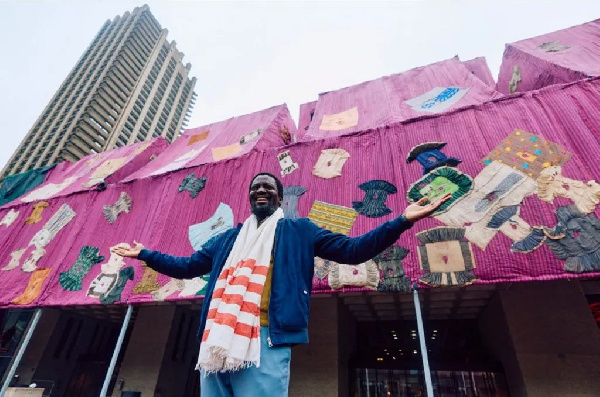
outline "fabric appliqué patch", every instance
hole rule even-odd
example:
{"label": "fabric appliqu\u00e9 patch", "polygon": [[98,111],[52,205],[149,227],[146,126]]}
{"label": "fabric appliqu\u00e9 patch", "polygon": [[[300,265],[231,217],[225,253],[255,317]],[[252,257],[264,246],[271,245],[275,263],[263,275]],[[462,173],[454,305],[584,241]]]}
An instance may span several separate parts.
{"label": "fabric appliqu\u00e9 patch", "polygon": [[562,44],[558,41],[553,41],[549,42],[546,42],[536,47],[539,49],[544,51],[548,53],[554,53],[564,51],[570,48],[571,48],[571,46]]}
{"label": "fabric appliqu\u00e9 patch", "polygon": [[379,272],[376,263],[371,260],[357,265],[338,264],[334,262],[330,268],[328,280],[329,284],[332,289],[339,289],[345,286],[364,287],[371,289],[376,289],[379,282]]}
{"label": "fabric appliqu\u00e9 patch", "polygon": [[555,198],[559,196],[572,200],[577,208],[580,212],[586,214],[594,212],[596,205],[600,203],[600,184],[593,180],[586,183],[578,180],[567,178],[562,175],[562,168],[559,166],[553,166],[542,170],[537,180],[537,195],[541,200],[552,203]]}
{"label": "fabric appliqu\u00e9 patch", "polygon": [[311,221],[321,227],[330,231],[343,234],[348,235],[358,215],[356,211],[350,208],[326,203],[319,201],[314,201],[308,216]]}
{"label": "fabric appliqu\u00e9 patch", "polygon": [[321,280],[325,278],[328,274],[331,267],[335,262],[329,260],[323,259],[319,257],[315,257],[314,260],[314,276]]}
{"label": "fabric appliqu\u00e9 patch", "polygon": [[239,142],[235,143],[227,146],[212,148],[212,156],[214,161],[217,161],[229,158],[235,156],[243,150]]}
{"label": "fabric appliqu\u00e9 patch", "polygon": [[354,210],[361,214],[372,218],[384,216],[392,212],[385,204],[388,195],[397,193],[397,188],[392,184],[383,180],[370,180],[359,185],[359,188],[365,192],[365,196],[363,201],[353,201],[352,204]]}
{"label": "fabric appliqu\u00e9 patch", "polygon": [[128,213],[130,212],[132,204],[132,200],[130,196],[125,192],[121,192],[118,200],[114,204],[110,205],[103,205],[103,214],[105,219],[111,224],[115,222],[119,214],[123,212]]}
{"label": "fabric appliqu\u00e9 patch", "polygon": [[121,296],[126,284],[128,280],[133,280],[134,276],[134,267],[130,266],[119,271],[118,277],[116,282],[113,288],[107,293],[102,295],[99,299],[102,304],[112,304],[116,302],[121,301]]}
{"label": "fabric appliqu\u00e9 patch", "polygon": [[537,179],[540,175],[543,169],[553,166],[562,166],[569,160],[571,154],[557,144],[546,140],[541,136],[532,134],[521,130],[516,130],[501,142],[487,155],[482,160],[483,164],[488,165],[495,161],[497,161],[522,172],[533,179]]}
{"label": "fabric appliqu\u00e9 patch", "polygon": [[224,203],[220,203],[215,212],[210,218],[203,222],[189,226],[188,235],[191,246],[196,251],[200,250],[205,243],[212,238],[233,227],[234,223],[234,215],[231,207]]}
{"label": "fabric appliqu\u00e9 patch", "polygon": [[439,167],[444,166],[455,167],[462,162],[461,160],[453,157],[448,157],[443,153],[440,150],[448,144],[444,142],[426,142],[413,147],[407,155],[407,163],[410,163],[415,160],[421,164],[424,170],[423,173],[424,175]]}
{"label": "fabric appliqu\u00e9 patch", "polygon": [[262,134],[262,130],[261,129],[257,129],[245,135],[240,138],[239,143],[242,145],[247,143],[257,138]]}
{"label": "fabric appliqu\u00e9 patch", "polygon": [[329,179],[341,176],[341,172],[343,167],[350,155],[346,150],[339,148],[329,149],[322,150],[320,155],[312,171],[312,174],[320,178]]}
{"label": "fabric appliqu\u00e9 patch", "polygon": [[580,273],[598,271],[600,270],[600,220],[593,214],[584,214],[574,205],[565,206],[559,207],[556,212],[558,222],[554,229],[544,228],[544,233],[547,235],[546,244],[551,250],[557,258],[565,261],[564,270],[573,273]]}
{"label": "fabric appliqu\u00e9 patch", "polygon": [[509,92],[511,94],[517,91],[518,87],[518,85],[521,81],[522,80],[521,75],[521,71],[519,66],[514,66],[513,68],[513,72],[510,80],[508,84]]}
{"label": "fabric appliqu\u00e9 patch", "polygon": [[418,246],[420,265],[421,269],[426,272],[419,280],[426,284],[435,286],[458,285],[465,285],[470,284],[476,280],[476,276],[471,272],[475,268],[475,264],[470,243],[463,240],[465,231],[463,228],[454,228],[441,227],[427,230],[415,234],[422,245]]}
{"label": "fabric appliqu\u00e9 patch", "polygon": [[13,299],[11,303],[18,305],[26,305],[30,304],[38,298],[41,293],[42,287],[44,282],[52,270],[48,268],[38,269],[32,272],[27,286],[22,294],[17,297]]}
{"label": "fabric appliqu\u00e9 patch", "polygon": [[33,205],[33,209],[32,212],[29,217],[25,220],[25,223],[29,225],[37,223],[41,221],[42,219],[42,214],[43,210],[49,206],[49,203],[45,201],[40,201]]}
{"label": "fabric appliqu\u00e9 patch", "polygon": [[[520,205],[512,205],[502,208],[493,214],[486,226],[494,232],[490,234],[488,242],[492,239],[497,231],[501,232],[513,241],[513,245],[510,251],[524,253],[533,251],[542,244],[544,239],[542,234],[541,239],[535,238],[539,235],[534,233],[532,228],[524,219],[520,217]],[[483,245],[482,249],[487,248]],[[536,241],[533,245],[534,239]],[[480,233],[479,229],[477,232]]]}
{"label": "fabric appliqu\u00e9 patch", "polygon": [[141,266],[144,271],[141,281],[137,284],[136,284],[132,290],[132,293],[137,294],[144,294],[153,292],[159,290],[160,286],[157,281],[158,277],[158,272],[148,267],[146,263],[142,261]]}
{"label": "fabric appliqu\u00e9 patch", "polygon": [[284,144],[287,145],[291,143],[292,143],[292,139],[291,134],[288,127],[284,125],[283,127],[278,130],[278,132]]}
{"label": "fabric appliqu\u00e9 patch", "polygon": [[3,225],[7,227],[7,228],[11,226],[18,217],[19,215],[19,211],[15,211],[14,209],[10,209],[0,221],[0,225]]}
{"label": "fabric appliqu\u00e9 patch", "polygon": [[208,130],[199,134],[191,135],[188,140],[187,146],[190,146],[196,143],[204,140],[208,138],[210,131]]}
{"label": "fabric appliqu\u00e9 patch", "polygon": [[11,253],[11,259],[8,264],[1,269],[1,270],[5,271],[8,271],[18,267],[20,264],[21,257],[22,257],[26,249],[22,248],[23,249],[16,250]]}
{"label": "fabric appliqu\u00e9 patch", "polygon": [[409,106],[415,111],[419,112],[438,113],[448,109],[460,101],[469,90],[469,88],[451,87],[436,87],[431,90],[417,97],[405,101],[404,103]]}
{"label": "fabric appliqu\u00e9 patch", "polygon": [[78,177],[69,177],[64,179],[61,183],[51,183],[43,185],[24,196],[21,199],[22,202],[30,202],[47,199],[61,192],[75,181]]}
{"label": "fabric appliqu\u00e9 patch", "polygon": [[193,149],[179,156],[169,163],[152,172],[150,175],[159,175],[171,171],[177,170],[182,168],[190,161],[198,156],[207,147],[205,145],[199,148]]}
{"label": "fabric appliqu\u00e9 patch", "polygon": [[178,192],[187,191],[191,193],[191,197],[194,198],[204,189],[206,182],[206,177],[197,178],[193,173],[189,173],[183,180],[178,188]]}
{"label": "fabric appliqu\u00e9 patch", "polygon": [[109,159],[104,162],[93,171],[88,182],[83,183],[81,187],[92,187],[104,181],[105,178],[111,175],[118,170],[123,167],[127,160],[127,157],[123,157],[121,158]]}
{"label": "fabric appliqu\u00e9 patch", "polygon": [[287,150],[278,154],[277,157],[280,164],[281,170],[281,176],[283,177],[290,174],[298,168],[298,163],[294,162],[291,157],[289,150]]}
{"label": "fabric appliqu\u00e9 patch", "polygon": [[298,203],[300,196],[304,194],[308,190],[300,186],[286,186],[283,190],[283,201],[281,205],[284,212],[284,217],[288,219],[298,219],[300,216],[298,212]]}
{"label": "fabric appliqu\u00e9 patch", "polygon": [[407,198],[410,203],[415,203],[424,197],[428,197],[430,201],[434,201],[447,193],[451,193],[451,199],[437,209],[433,214],[440,214],[448,210],[452,205],[470,192],[472,188],[473,184],[471,177],[463,173],[452,167],[444,166],[435,169],[411,185],[407,193]]}
{"label": "fabric appliqu\u00e9 patch", "polygon": [[59,274],[59,283],[65,291],[79,291],[82,287],[82,281],[83,279],[94,265],[103,261],[104,257],[99,255],[100,249],[92,246],[83,246],[76,261],[68,271]]}
{"label": "fabric appliqu\u00e9 patch", "polygon": [[411,281],[405,274],[402,262],[409,252],[409,250],[403,247],[394,245],[387,248],[382,252],[374,257],[373,260],[377,265],[382,274],[382,280],[377,287],[377,290],[381,292],[407,292],[411,290]]}
{"label": "fabric appliqu\u00e9 patch", "polygon": [[355,107],[339,113],[326,115],[323,116],[321,124],[319,128],[324,131],[337,131],[353,127],[358,125],[359,117],[358,107]]}

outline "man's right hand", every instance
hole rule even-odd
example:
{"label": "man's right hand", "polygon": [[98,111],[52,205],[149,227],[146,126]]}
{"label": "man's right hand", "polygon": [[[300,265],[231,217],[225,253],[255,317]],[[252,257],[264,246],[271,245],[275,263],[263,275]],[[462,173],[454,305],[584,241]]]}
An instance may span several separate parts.
{"label": "man's right hand", "polygon": [[134,245],[130,248],[116,247],[111,248],[111,252],[123,257],[136,258],[140,252],[144,247],[143,245],[139,243],[134,241]]}

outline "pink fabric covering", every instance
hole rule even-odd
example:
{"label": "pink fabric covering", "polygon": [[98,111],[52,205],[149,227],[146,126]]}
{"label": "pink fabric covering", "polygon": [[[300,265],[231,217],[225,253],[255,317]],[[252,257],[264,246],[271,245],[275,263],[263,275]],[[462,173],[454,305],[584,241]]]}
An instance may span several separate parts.
{"label": "pink fabric covering", "polygon": [[[109,247],[121,242],[140,241],[148,247],[177,255],[190,255],[193,251],[188,239],[188,227],[209,218],[221,202],[228,204],[234,212],[236,222],[241,222],[249,215],[248,186],[251,177],[260,170],[279,174],[281,170],[277,155],[285,149],[300,167],[282,178],[284,186],[298,185],[308,189],[298,200],[299,215],[306,216],[315,200],[350,207],[365,196],[357,185],[370,180],[383,179],[395,185],[399,193],[389,195],[385,203],[393,213],[376,219],[359,215],[350,232],[351,236],[359,235],[400,214],[407,204],[405,193],[411,184],[422,176],[422,167],[417,163],[406,164],[406,155],[414,145],[428,141],[443,141],[449,143],[443,150],[445,154],[462,159],[459,169],[474,178],[484,167],[480,160],[501,141],[517,128],[537,134],[562,146],[574,155],[563,167],[563,175],[573,179],[599,181],[600,135],[600,77],[562,86],[555,86],[445,113],[381,127],[368,132],[310,142],[302,142],[282,148],[267,148],[253,151],[226,161],[212,162],[175,171],[150,179],[142,178],[109,185],[105,191],[83,191],[66,196],[49,199],[50,206],[44,210],[42,222],[31,225],[24,224],[33,204],[18,204],[11,207],[20,211],[19,217],[9,228],[0,224],[0,265],[8,263],[12,251],[26,246],[30,239],[63,203],[67,202],[78,215],[46,247],[47,254],[39,261],[38,268],[52,268],[40,296],[29,306],[52,305],[99,304],[98,298],[85,297],[90,283],[110,256]],[[483,251],[473,246],[477,283],[490,283],[598,277],[600,272],[579,274],[565,273],[564,264],[545,245],[530,254],[510,253],[511,240],[499,233]],[[81,291],[64,291],[58,283],[59,273],[71,268],[84,244],[97,247],[106,260],[94,266],[84,279]],[[532,225],[554,226],[556,222],[555,209],[560,205],[570,204],[569,200],[559,199],[550,205],[534,196],[527,197],[521,209],[521,216]],[[424,273],[419,269],[416,232],[443,225],[433,218],[422,221],[402,236],[398,244],[411,250],[402,263],[413,283]],[[350,154],[340,177],[325,180],[314,176],[311,172],[322,150],[341,147]],[[0,306],[14,306],[10,302],[25,289],[30,275],[17,268],[0,272]],[[128,281],[123,292],[121,302],[152,302],[151,294],[134,294],[130,291],[141,280],[143,272],[139,261],[127,259],[126,264],[135,268],[134,281]],[[112,225],[102,217],[102,205],[113,204],[124,190],[132,199],[131,213],[121,213]],[[206,186],[195,199],[187,192],[178,193],[178,187],[185,176],[192,172],[198,177],[207,177]],[[314,292],[331,292],[325,281],[314,279]],[[163,286],[169,279],[161,275],[157,281]],[[169,299],[194,299],[194,297],[180,298],[176,292]],[[8,208],[1,208],[0,219],[8,212]],[[361,288],[346,288],[338,291],[353,291]]]}
{"label": "pink fabric covering", "polygon": [[[338,90],[320,94],[315,111],[313,121],[303,139],[307,140],[332,137],[363,131],[432,114],[424,111],[416,111],[404,102],[422,95],[437,87],[457,87],[468,90],[460,100],[448,110],[479,104],[502,96],[472,74],[466,66],[456,57],[448,60],[417,68],[401,73],[366,82]],[[324,116],[342,112],[356,107],[358,111],[358,125],[336,131],[321,130],[321,125]]]}
{"label": "pink fabric covering", "polygon": [[314,112],[317,104],[317,100],[300,105],[299,115],[298,122],[298,138],[301,138],[306,132],[308,130],[311,123],[311,112],[314,116]]}
{"label": "pink fabric covering", "polygon": [[5,204],[2,208],[7,208],[18,203],[31,202],[29,198],[31,194],[37,195],[36,191],[47,189],[50,184],[58,184],[66,187],[50,197],[69,195],[73,193],[94,189],[96,184],[90,184],[91,178],[96,170],[107,161],[119,159],[120,167],[102,179],[107,183],[113,183],[122,179],[146,165],[156,156],[168,147],[168,142],[162,138],[157,138],[152,140],[141,142],[111,150],[86,156],[75,163],[64,162],[59,164],[48,177],[43,184],[10,203]]}
{"label": "pink fabric covering", "polygon": [[[549,85],[566,83],[576,81],[588,77],[600,75],[600,47],[597,42],[600,35],[600,18],[591,22],[513,43],[506,46],[498,79],[497,90],[505,94],[509,94],[509,83],[512,77],[514,67],[519,66],[521,74],[521,81],[518,85],[516,92],[523,92],[542,88]],[[538,47],[542,44],[556,42],[556,46],[569,46],[569,48],[555,52],[548,52]]]}
{"label": "pink fabric covering", "polygon": [[[279,132],[282,128],[287,127],[292,142],[296,133],[296,127],[286,105],[284,104],[253,113],[232,118],[211,124],[187,130],[178,138],[159,156],[151,163],[124,179],[128,181],[155,175],[163,168],[192,150],[200,151],[196,155],[180,163],[175,169],[179,169],[219,161],[213,158],[213,150],[239,143],[242,137],[259,129],[263,132],[260,135],[244,144],[240,144],[240,151],[227,158],[235,158],[254,150],[262,150],[272,147],[285,146],[284,140]],[[208,138],[194,142],[191,137],[207,133]]]}
{"label": "pink fabric covering", "polygon": [[483,57],[478,57],[471,60],[463,61],[463,64],[478,78],[485,83],[490,87],[495,87],[496,83],[493,77],[485,58]]}

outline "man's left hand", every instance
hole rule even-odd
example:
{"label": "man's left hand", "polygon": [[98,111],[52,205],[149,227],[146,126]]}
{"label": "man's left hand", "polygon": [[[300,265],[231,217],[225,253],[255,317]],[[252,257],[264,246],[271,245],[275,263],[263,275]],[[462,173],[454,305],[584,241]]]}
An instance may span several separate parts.
{"label": "man's left hand", "polygon": [[429,216],[443,204],[451,199],[452,195],[451,193],[446,193],[445,195],[440,197],[434,201],[429,203],[429,197],[423,197],[417,202],[408,206],[404,212],[404,216],[408,221],[415,222],[421,219]]}

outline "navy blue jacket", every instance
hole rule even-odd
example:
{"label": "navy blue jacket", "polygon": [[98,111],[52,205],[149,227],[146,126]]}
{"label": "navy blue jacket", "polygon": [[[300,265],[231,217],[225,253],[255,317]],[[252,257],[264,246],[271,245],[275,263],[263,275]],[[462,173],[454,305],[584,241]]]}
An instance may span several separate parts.
{"label": "navy blue jacket", "polygon": [[[269,340],[272,345],[277,346],[308,343],[308,328],[309,308],[315,256],[345,264],[359,264],[370,259],[395,242],[402,232],[413,226],[403,215],[393,220],[386,222],[364,235],[353,238],[321,228],[306,218],[292,220],[288,219],[280,219],[276,228],[273,251],[273,270],[271,292],[269,307]],[[202,336],[214,287],[242,225],[235,227],[211,239],[198,251],[188,257],[177,257],[145,249],[140,252],[138,259],[145,261],[149,267],[163,274],[180,279],[189,279],[210,273],[202,309],[198,337]]]}

